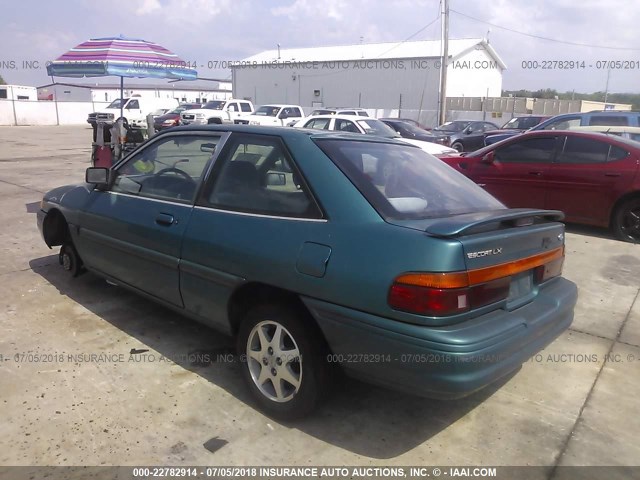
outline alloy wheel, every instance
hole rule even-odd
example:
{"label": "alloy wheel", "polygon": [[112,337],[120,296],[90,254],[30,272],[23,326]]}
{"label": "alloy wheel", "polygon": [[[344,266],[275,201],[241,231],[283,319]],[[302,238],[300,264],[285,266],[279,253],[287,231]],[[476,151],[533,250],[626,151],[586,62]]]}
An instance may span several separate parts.
{"label": "alloy wheel", "polygon": [[273,401],[281,403],[287,402],[293,399],[300,389],[302,382],[302,358],[297,344],[291,333],[282,325],[275,321],[267,320],[256,324],[249,334],[246,347],[247,362],[251,377],[255,385],[264,396]]}

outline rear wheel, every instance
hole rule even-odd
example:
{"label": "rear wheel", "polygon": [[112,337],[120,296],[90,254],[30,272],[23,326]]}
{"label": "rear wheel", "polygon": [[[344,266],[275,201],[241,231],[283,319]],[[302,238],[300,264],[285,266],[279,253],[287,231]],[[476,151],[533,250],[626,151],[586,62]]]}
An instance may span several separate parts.
{"label": "rear wheel", "polygon": [[615,211],[612,224],[614,234],[621,240],[629,242],[638,243],[640,242],[640,198],[633,198],[622,203]]}
{"label": "rear wheel", "polygon": [[464,151],[464,147],[462,143],[460,142],[455,142],[450,146],[459,152],[463,152]]}
{"label": "rear wheel", "polygon": [[238,334],[237,349],[242,361],[243,375],[253,395],[262,409],[274,417],[287,420],[299,418],[308,414],[319,404],[328,388],[328,367],[319,333],[308,314],[300,309],[284,304],[263,304],[250,309],[243,320]]}

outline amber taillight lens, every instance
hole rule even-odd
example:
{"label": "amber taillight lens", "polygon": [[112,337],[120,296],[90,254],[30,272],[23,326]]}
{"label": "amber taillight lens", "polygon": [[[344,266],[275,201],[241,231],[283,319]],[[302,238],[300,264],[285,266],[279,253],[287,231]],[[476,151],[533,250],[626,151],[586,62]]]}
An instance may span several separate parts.
{"label": "amber taillight lens", "polygon": [[461,272],[429,273],[425,272],[407,273],[397,276],[390,288],[388,296],[388,304],[395,309],[428,316],[446,316],[461,313],[503,300],[508,297],[511,276],[534,268],[536,283],[540,283],[561,274],[564,257],[564,246],[553,250],[503,264]]}

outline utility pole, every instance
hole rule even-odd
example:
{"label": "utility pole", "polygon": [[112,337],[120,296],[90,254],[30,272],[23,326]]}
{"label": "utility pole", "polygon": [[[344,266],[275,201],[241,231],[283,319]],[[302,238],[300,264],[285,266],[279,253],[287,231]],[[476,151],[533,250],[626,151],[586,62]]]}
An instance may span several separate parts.
{"label": "utility pole", "polygon": [[[608,68],[607,71],[606,84],[605,88],[604,103],[606,104],[608,96],[609,83],[610,75],[610,68]],[[605,107],[606,109],[606,106]]]}
{"label": "utility pole", "polygon": [[449,7],[448,0],[441,0],[441,18],[442,22],[441,29],[441,46],[442,52],[440,76],[439,111],[438,124],[440,125],[445,122],[446,110],[446,90],[447,72],[448,50],[449,24]]}

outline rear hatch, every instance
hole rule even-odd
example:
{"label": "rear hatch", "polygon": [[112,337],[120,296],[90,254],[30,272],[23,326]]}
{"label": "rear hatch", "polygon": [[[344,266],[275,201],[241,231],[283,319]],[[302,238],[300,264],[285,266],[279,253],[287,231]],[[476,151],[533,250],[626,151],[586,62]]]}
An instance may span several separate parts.
{"label": "rear hatch", "polygon": [[422,231],[430,236],[455,240],[461,243],[470,285],[487,284],[502,278],[503,288],[508,288],[507,309],[516,308],[533,299],[537,292],[537,285],[560,273],[564,256],[564,225],[558,221],[563,219],[562,212],[557,211],[526,209],[503,209],[500,210],[459,215],[439,219],[399,220],[389,222],[397,225]]}

